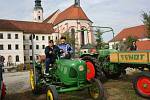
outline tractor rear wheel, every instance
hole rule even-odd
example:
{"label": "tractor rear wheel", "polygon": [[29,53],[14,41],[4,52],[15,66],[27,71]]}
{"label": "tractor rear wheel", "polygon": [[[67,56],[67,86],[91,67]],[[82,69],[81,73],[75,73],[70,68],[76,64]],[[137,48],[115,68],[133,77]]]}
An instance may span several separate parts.
{"label": "tractor rear wheel", "polygon": [[101,80],[96,79],[92,79],[91,82],[92,86],[88,88],[90,96],[95,100],[104,100],[105,99],[105,95],[104,88],[101,82],[99,81]]}
{"label": "tractor rear wheel", "polygon": [[58,100],[58,94],[56,89],[55,86],[51,86],[53,85],[49,86],[48,87],[46,93],[46,100]]}
{"label": "tractor rear wheel", "polygon": [[[40,88],[38,87],[37,83],[39,79],[39,75],[36,68],[35,73],[32,68],[30,71],[30,83],[32,91],[34,94],[38,94],[40,92]],[[35,75],[37,76],[34,76]]]}
{"label": "tractor rear wheel", "polygon": [[96,58],[89,56],[84,56],[83,55],[82,60],[86,61],[87,69],[87,80],[92,80],[90,79],[96,78],[103,82],[107,79],[106,78],[104,72],[103,72],[99,62]]}
{"label": "tractor rear wheel", "polygon": [[139,74],[133,79],[133,86],[135,91],[138,95],[143,97],[146,98],[150,99],[150,72],[143,72]]}

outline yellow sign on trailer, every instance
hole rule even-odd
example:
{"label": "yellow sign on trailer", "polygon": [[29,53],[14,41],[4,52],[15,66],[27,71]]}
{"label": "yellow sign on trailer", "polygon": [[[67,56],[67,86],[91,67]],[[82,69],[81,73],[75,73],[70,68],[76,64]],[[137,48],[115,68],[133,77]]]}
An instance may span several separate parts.
{"label": "yellow sign on trailer", "polygon": [[140,63],[145,64],[150,63],[150,51],[128,51],[126,52],[118,52],[110,54],[110,62],[117,63]]}

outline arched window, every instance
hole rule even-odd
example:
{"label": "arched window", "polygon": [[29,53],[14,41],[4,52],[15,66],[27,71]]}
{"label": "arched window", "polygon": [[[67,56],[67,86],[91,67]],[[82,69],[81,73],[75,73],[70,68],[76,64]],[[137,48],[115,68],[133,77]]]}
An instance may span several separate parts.
{"label": "arched window", "polygon": [[41,18],[42,17],[38,16],[38,20],[41,20]]}
{"label": "arched window", "polygon": [[16,62],[19,62],[19,56],[17,54],[16,58]]}
{"label": "arched window", "polygon": [[82,28],[81,31],[81,44],[82,46],[86,43],[83,42],[85,41],[84,38],[84,28]]}

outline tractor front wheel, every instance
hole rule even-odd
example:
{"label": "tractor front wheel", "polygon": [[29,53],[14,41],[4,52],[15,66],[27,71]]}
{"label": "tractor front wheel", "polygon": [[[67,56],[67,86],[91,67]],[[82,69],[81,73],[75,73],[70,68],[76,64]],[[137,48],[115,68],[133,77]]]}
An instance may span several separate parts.
{"label": "tractor front wheel", "polygon": [[139,74],[133,79],[133,86],[135,90],[135,91],[138,95],[143,97],[146,98],[150,99],[150,72],[143,72]]}
{"label": "tractor front wheel", "polygon": [[49,86],[47,89],[46,96],[46,100],[58,100],[58,94],[56,90],[55,86]]}
{"label": "tractor front wheel", "polygon": [[[37,85],[37,83],[38,73],[36,69],[35,73],[32,68],[30,71],[30,83],[32,91],[34,94],[38,94],[39,93],[39,89]],[[34,74],[35,76],[36,74],[36,80],[35,78]]]}
{"label": "tractor front wheel", "polygon": [[105,99],[105,95],[104,88],[101,82],[99,81],[101,80],[96,79],[92,79],[91,82],[92,86],[88,88],[90,96],[95,100],[104,100]]}

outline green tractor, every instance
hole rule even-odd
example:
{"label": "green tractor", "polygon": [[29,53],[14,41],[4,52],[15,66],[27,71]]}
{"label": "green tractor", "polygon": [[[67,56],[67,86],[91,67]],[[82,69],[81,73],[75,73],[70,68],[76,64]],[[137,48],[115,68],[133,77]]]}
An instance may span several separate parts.
{"label": "green tractor", "polygon": [[[87,52],[83,51],[86,49],[82,49],[80,55],[80,57],[81,59],[86,61],[87,63],[88,61],[92,62],[91,65],[91,67],[93,63],[93,67],[94,65],[95,67],[96,76],[95,77],[99,78],[102,82],[106,80],[106,78],[114,78],[112,79],[120,77],[121,74],[125,74],[125,68],[117,64],[111,63],[110,60],[110,54],[115,52],[119,52],[117,50],[111,49],[105,49],[99,50],[95,49],[94,51],[94,48],[90,48],[87,50],[85,51],[89,51],[91,52]],[[95,65],[96,63],[94,62],[98,62],[99,64],[99,66],[96,66]]]}
{"label": "green tractor", "polygon": [[[89,61],[88,62],[78,59],[62,59],[58,57],[53,65],[53,67],[49,69],[49,75],[47,76],[43,74],[44,70],[43,69],[45,66],[44,61],[42,62],[34,62],[34,67],[30,72],[30,80],[32,91],[37,94],[38,93],[40,93],[43,89],[44,87],[46,90],[46,99],[49,100],[58,100],[58,93],[61,93],[74,91],[79,90],[86,89],[88,88],[89,93],[94,100],[103,100],[104,98],[104,88],[100,80],[88,73],[95,73],[95,71],[93,69],[89,69],[89,65],[91,67],[91,63],[94,63]],[[95,65],[99,65],[99,63],[95,61]],[[92,67],[94,68],[93,64]]]}
{"label": "green tractor", "polygon": [[[107,44],[106,44],[103,46],[101,46],[101,49],[97,49],[96,46],[93,45],[88,43],[88,44],[82,46],[80,50],[80,57],[81,59],[86,61],[86,62],[90,61],[90,62],[94,61],[94,63],[93,63],[91,63],[91,67],[92,65],[93,64],[93,66],[95,66],[95,73],[96,72],[95,78],[96,77],[98,77],[101,81],[105,81],[107,77],[108,78],[117,78],[123,73],[121,72],[125,73],[124,69],[123,69],[116,64],[114,64],[110,63],[109,57],[111,53],[115,52],[119,52],[118,51],[113,49],[109,49],[109,45]],[[96,32],[95,36],[100,36],[99,32],[97,35],[98,29],[100,33],[101,32],[101,36],[104,33],[108,32],[112,32],[113,33],[113,37],[114,37],[114,33],[112,28],[110,27],[104,27],[94,26],[92,27],[97,29],[96,30],[92,32]],[[94,65],[96,64],[95,63],[95,62],[99,62],[99,66],[98,67]],[[101,29],[105,29],[102,32],[101,31]],[[86,31],[88,31],[87,29]],[[99,70],[100,68],[100,72]]]}

